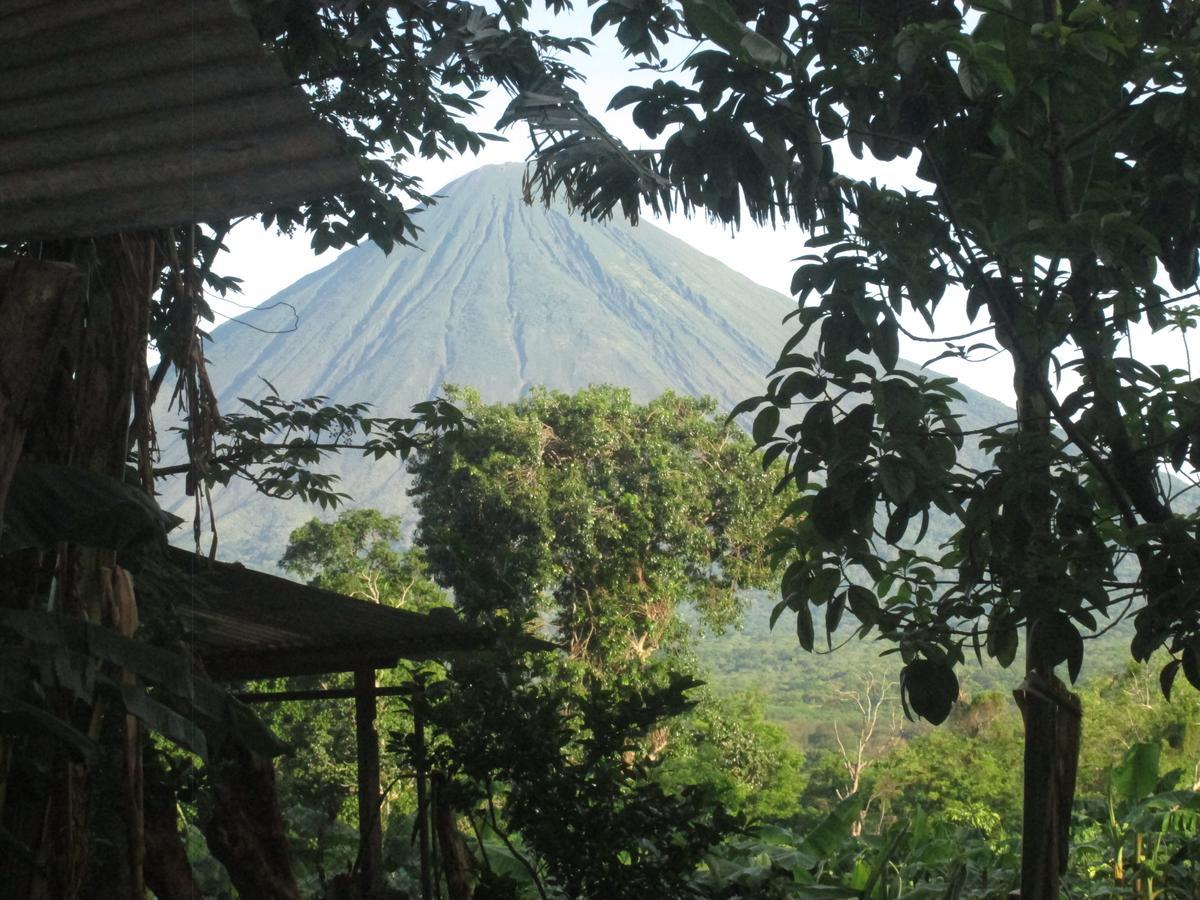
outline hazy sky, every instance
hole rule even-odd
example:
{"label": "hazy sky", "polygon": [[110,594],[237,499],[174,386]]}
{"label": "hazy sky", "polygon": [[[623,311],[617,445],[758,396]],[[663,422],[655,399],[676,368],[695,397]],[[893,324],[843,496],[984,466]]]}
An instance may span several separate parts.
{"label": "hazy sky", "polygon": [[[804,235],[796,228],[775,229],[744,226],[737,235],[703,219],[675,218],[670,221],[654,220],[655,224],[763,285],[787,293],[796,256],[803,252]],[[309,248],[307,234],[289,238],[265,230],[254,221],[238,226],[229,239],[230,251],[219,270],[244,278],[244,295],[237,301],[255,307],[305,274],[333,262],[334,250],[317,257]],[[625,142],[634,147],[652,146],[624,114],[605,111],[612,94],[630,82],[651,82],[658,74],[632,71],[613,40],[598,39],[591,56],[572,60],[588,81],[579,88],[589,109]],[[417,161],[405,164],[404,171],[423,176],[426,190],[433,191],[482,164],[524,161],[531,147],[523,128],[506,132],[507,142],[491,144],[482,154],[445,161]],[[1012,403],[1011,368],[1003,354],[984,362],[968,364],[945,360],[936,364],[939,371],[956,376],[976,390]],[[915,176],[913,166],[903,161],[886,165],[854,159],[844,144],[833,146],[839,170],[852,177],[876,178],[885,183],[917,189],[926,188]],[[1138,334],[1133,352],[1140,357],[1185,366],[1185,353],[1180,335],[1158,335]],[[947,295],[938,309],[938,332],[948,334],[969,330],[961,299]],[[920,364],[944,349],[938,344],[918,343],[901,336],[901,354]],[[508,99],[500,95],[492,98],[476,117],[477,128],[492,131]],[[571,34],[588,35],[588,16],[577,11],[567,20]],[[918,335],[929,333],[919,318],[904,319],[907,327]],[[217,304],[218,311],[227,316],[240,312],[235,306]],[[781,324],[779,339],[780,346],[792,332]],[[560,22],[555,28],[566,32]]]}

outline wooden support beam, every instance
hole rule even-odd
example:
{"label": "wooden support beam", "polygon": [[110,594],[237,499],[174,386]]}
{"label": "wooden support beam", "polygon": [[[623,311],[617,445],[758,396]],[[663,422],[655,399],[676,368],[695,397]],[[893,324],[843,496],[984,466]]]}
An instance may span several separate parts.
{"label": "wooden support beam", "polygon": [[[358,689],[329,688],[323,689],[258,692],[240,692],[234,694],[235,698],[244,703],[259,703],[293,701],[313,701],[356,698],[364,693]],[[413,692],[412,688],[404,686],[378,686],[368,692],[373,697],[410,696]]]}
{"label": "wooden support beam", "polygon": [[379,738],[376,726],[376,695],[375,672],[372,668],[354,672],[355,698],[355,715],[357,750],[359,833],[360,837],[359,868],[363,895],[368,896],[382,887],[382,843]]}

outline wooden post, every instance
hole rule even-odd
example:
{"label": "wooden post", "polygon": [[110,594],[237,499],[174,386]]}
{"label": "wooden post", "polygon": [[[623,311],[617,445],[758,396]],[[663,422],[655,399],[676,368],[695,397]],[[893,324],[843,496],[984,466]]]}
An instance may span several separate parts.
{"label": "wooden post", "polygon": [[382,831],[380,819],[381,801],[379,743],[376,721],[375,673],[372,668],[354,672],[359,826],[360,844],[360,872],[363,895],[368,896],[382,887]]}
{"label": "wooden post", "polygon": [[424,693],[418,683],[413,699],[414,733],[415,742],[414,765],[416,780],[421,896],[421,900],[433,900],[433,891],[430,828],[430,804],[427,769],[424,712]]}

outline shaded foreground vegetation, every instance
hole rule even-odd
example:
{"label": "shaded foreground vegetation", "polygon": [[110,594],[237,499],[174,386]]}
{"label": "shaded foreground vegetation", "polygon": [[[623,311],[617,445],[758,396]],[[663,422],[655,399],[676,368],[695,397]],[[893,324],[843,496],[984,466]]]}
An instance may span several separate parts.
{"label": "shaded foreground vegetation", "polygon": [[[430,751],[444,779],[442,802],[453,810],[454,835],[440,852],[464,852],[474,897],[614,897],[636,889],[673,897],[1001,897],[1018,884],[1019,868],[1021,727],[1011,698],[989,690],[965,699],[948,723],[937,729],[901,723],[894,685],[863,755],[858,791],[850,795],[854,749],[865,725],[851,693],[830,689],[826,700],[792,712],[821,722],[801,749],[763,715],[760,697],[727,694],[647,670],[640,686],[580,683],[570,664],[543,659],[514,678],[488,668],[396,670],[382,684],[422,683],[439,734]],[[1200,694],[1185,688],[1169,704],[1155,695],[1154,672],[1135,665],[1125,672],[1092,675],[1081,691],[1089,716],[1071,832],[1072,859],[1064,885],[1069,896],[1196,897],[1200,854]],[[267,712],[267,721],[293,749],[279,760],[280,789],[296,870],[305,896],[336,896],[358,854],[351,708],[342,700],[317,704],[283,703]],[[390,737],[385,758],[385,860],[388,884],[418,897],[419,871],[415,834],[411,701],[387,697],[379,726]],[[207,858],[200,835],[204,803],[185,804],[189,843],[206,896],[229,889],[220,868]]]}
{"label": "shaded foreground vegetation", "polygon": [[[519,404],[488,406],[469,393],[461,395],[472,426],[420,452],[417,462],[420,546],[399,550],[400,523],[369,509],[297,529],[280,565],[317,585],[413,610],[447,605],[518,635],[531,627],[562,638],[564,654],[508,655],[400,668],[380,677],[405,695],[383,699],[379,728],[386,736],[382,805],[387,881],[394,891],[420,896],[415,768],[433,768],[433,796],[424,811],[433,828],[438,888],[449,898],[771,897],[999,897],[1018,886],[1022,733],[1019,713],[990,670],[980,670],[940,729],[904,720],[893,670],[864,643],[851,654],[791,659],[762,629],[763,609],[750,605],[750,632],[715,637],[739,620],[737,587],[764,579],[753,552],[714,568],[712,562],[754,546],[753,530],[774,519],[765,481],[737,428],[713,423],[704,404],[669,396],[642,407],[614,388],[594,388],[574,396],[538,392]],[[1081,691],[1087,719],[1064,890],[1079,896],[1196,897],[1200,794],[1200,694],[1185,685],[1164,702],[1151,667],[1115,664],[1094,670]],[[351,707],[343,701],[286,702],[266,709],[266,720],[291,749],[279,762],[279,790],[302,894],[336,898],[351,888],[359,854]],[[230,887],[199,839],[209,812],[200,789],[184,807],[191,855],[205,894],[219,896]],[[768,693],[787,664],[807,678],[807,692]],[[347,686],[329,678],[256,685],[266,689]],[[412,723],[417,712],[434,726],[428,747],[417,744]],[[177,755],[176,786],[205,776]],[[695,473],[706,458],[718,478]],[[695,566],[679,565],[690,546]]]}

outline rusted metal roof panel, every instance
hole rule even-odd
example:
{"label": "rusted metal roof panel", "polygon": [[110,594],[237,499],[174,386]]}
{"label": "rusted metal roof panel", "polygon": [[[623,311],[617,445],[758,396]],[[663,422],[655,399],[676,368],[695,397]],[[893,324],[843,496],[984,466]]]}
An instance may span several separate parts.
{"label": "rusted metal roof panel", "polygon": [[362,184],[359,169],[341,150],[335,130],[315,117],[302,91],[289,82],[279,63],[260,45],[252,24],[238,13],[233,0],[0,0],[0,239],[79,236],[232,217],[349,190]]}
{"label": "rusted metal roof panel", "polygon": [[[175,547],[167,551],[173,567],[181,572],[173,607],[189,633],[188,642],[212,679],[236,680],[393,667],[399,659],[436,658],[485,650],[494,643],[489,630],[467,625],[448,609],[418,614],[303,585],[235,564],[213,561]],[[536,642],[529,649],[547,649],[554,645]]]}

